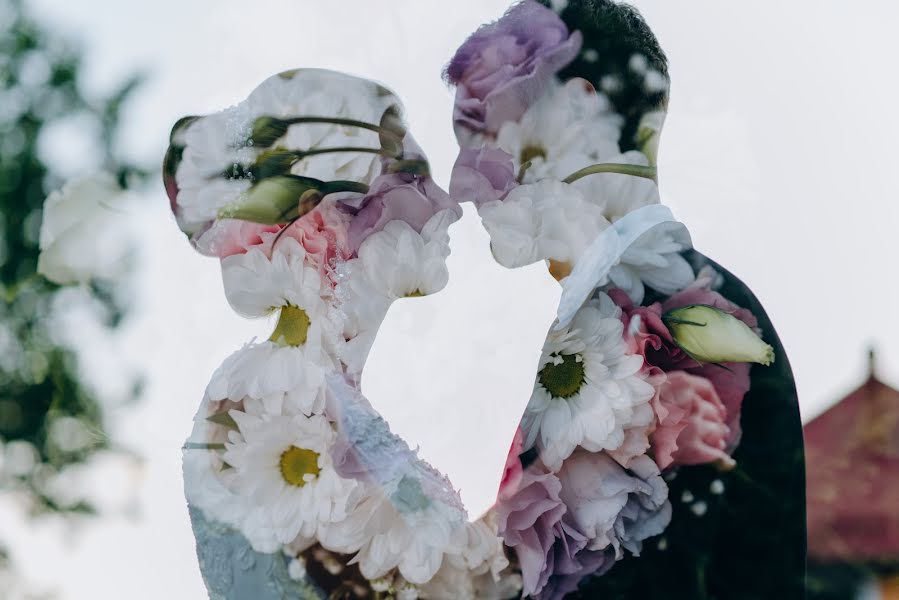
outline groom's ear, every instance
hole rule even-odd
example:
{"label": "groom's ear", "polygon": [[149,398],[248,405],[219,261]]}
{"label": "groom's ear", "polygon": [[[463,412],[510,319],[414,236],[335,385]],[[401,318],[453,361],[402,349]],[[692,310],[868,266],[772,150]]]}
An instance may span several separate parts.
{"label": "groom's ear", "polygon": [[[616,112],[625,118],[619,146],[623,152],[637,148],[640,120],[648,113],[666,109],[668,98],[668,63],[656,37],[637,10],[629,5],[606,0],[570,0],[559,14],[570,31],[580,31],[583,35],[582,51],[559,75],[563,81],[576,76],[589,81],[609,98]],[[553,3],[548,0],[539,0],[541,4],[551,8]]]}

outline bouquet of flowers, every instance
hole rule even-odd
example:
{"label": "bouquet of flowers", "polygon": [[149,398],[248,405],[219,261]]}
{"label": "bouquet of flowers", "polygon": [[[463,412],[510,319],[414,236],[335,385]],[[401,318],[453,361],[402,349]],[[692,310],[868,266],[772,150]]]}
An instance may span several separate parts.
{"label": "bouquet of flowers", "polygon": [[[655,162],[668,84],[664,58],[638,14],[610,2],[572,2],[559,13],[527,0],[473,34],[451,59],[445,75],[456,88],[454,123],[460,149],[448,195],[431,180],[426,158],[407,130],[397,96],[371,81],[311,68],[282,73],[263,82],[243,103],[215,115],[182,118],[174,127],[164,166],[165,184],[177,222],[198,251],[221,259],[225,293],[234,310],[247,317],[277,316],[271,336],[249,343],[224,361],[210,381],[184,452],[184,480],[204,576],[212,598],[560,598],[579,591],[587,597],[725,597],[733,578],[747,576],[741,552],[770,553],[754,565],[779,565],[765,583],[750,577],[730,597],[758,597],[762,591],[792,593],[801,581],[801,475],[801,440],[790,371],[767,317],[750,293],[727,272],[691,249],[689,232],[660,202]],[[447,284],[448,227],[460,217],[463,200],[475,203],[497,261],[510,269],[543,260],[564,289],[559,311],[544,344],[529,403],[511,447],[496,502],[486,514],[470,518],[451,482],[396,436],[359,390],[365,360],[391,301],[436,293]],[[781,528],[779,547],[743,520],[759,518]],[[766,425],[783,432],[784,448],[767,442]]]}

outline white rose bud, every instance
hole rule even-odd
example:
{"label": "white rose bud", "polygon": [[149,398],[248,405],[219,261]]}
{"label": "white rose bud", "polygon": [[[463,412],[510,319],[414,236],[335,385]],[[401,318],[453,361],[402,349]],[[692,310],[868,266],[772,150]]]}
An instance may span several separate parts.
{"label": "white rose bud", "polygon": [[726,312],[712,306],[704,305],[690,305],[667,312],[663,319],[678,346],[696,361],[710,363],[735,362],[757,363],[769,366],[775,359],[773,347],[767,344],[748,326],[742,321]]}
{"label": "white rose bud", "polygon": [[60,285],[87,282],[94,278],[111,279],[121,274],[127,266],[127,258],[129,251],[127,221],[127,195],[110,173],[100,173],[77,178],[67,182],[61,190],[52,192],[44,202],[39,241],[40,249],[37,271],[48,279]]}

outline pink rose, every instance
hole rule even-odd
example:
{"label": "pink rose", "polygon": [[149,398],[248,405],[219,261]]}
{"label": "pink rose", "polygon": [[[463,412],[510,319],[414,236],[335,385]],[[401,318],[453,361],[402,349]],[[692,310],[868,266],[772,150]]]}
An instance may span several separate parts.
{"label": "pink rose", "polygon": [[702,464],[720,460],[733,465],[733,460],[726,452],[727,441],[731,432],[726,423],[727,411],[711,382],[705,378],[682,371],[672,371],[667,374],[667,378],[660,388],[659,401],[662,409],[658,415],[659,423],[650,437],[654,450],[655,460],[661,469],[671,466]]}
{"label": "pink rose", "polygon": [[657,367],[666,372],[682,370],[710,381],[727,412],[725,422],[730,430],[725,446],[730,453],[737,445],[741,434],[740,420],[742,401],[750,386],[750,365],[746,363],[726,363],[722,365],[702,364],[692,359],[676,345],[672,336],[662,320],[662,315],[669,310],[693,304],[705,304],[724,310],[753,328],[757,328],[758,321],[751,312],[736,305],[711,288],[719,275],[712,269],[707,267],[700,272],[692,285],[661,303],[655,303],[649,306],[635,306],[622,290],[611,290],[608,295],[621,307],[626,339],[632,352],[642,355],[649,366]]}
{"label": "pink rose", "polygon": [[684,368],[701,366],[683,352],[676,344],[673,337],[662,319],[663,310],[661,303],[655,303],[649,306],[636,306],[622,289],[612,289],[607,293],[622,310],[621,318],[624,325],[625,336],[630,352],[643,356],[647,365],[654,366],[665,371]]}
{"label": "pink rose", "polygon": [[519,426],[516,431],[509,451],[498,493],[498,499],[506,499],[514,495],[517,490],[522,478],[523,468],[519,456],[521,454],[523,445],[523,432]]}
{"label": "pink rose", "polygon": [[284,234],[297,240],[307,252],[306,261],[313,266],[324,276],[328,276],[339,262],[348,260],[352,253],[349,246],[347,233],[349,225],[350,216],[339,210],[333,202],[322,202],[313,210],[291,225]]}
{"label": "pink rose", "polygon": [[351,255],[347,238],[350,216],[339,210],[334,203],[326,201],[292,224],[281,234],[284,225],[264,225],[236,219],[224,219],[216,221],[196,239],[196,249],[205,255],[225,258],[232,255],[246,253],[249,248],[263,245],[268,255],[278,235],[291,237],[298,241],[306,252],[306,261],[324,276],[329,276],[337,262],[349,259]]}
{"label": "pink rose", "polygon": [[742,401],[750,388],[750,371],[751,365],[747,363],[726,363],[726,368],[716,365],[706,365],[699,369],[690,370],[691,372],[710,381],[714,387],[727,412],[726,424],[731,432],[726,441],[726,449],[728,453],[732,452],[739,443],[742,431],[740,422]]}
{"label": "pink rose", "polygon": [[196,236],[195,247],[201,253],[207,256],[214,256],[222,259],[232,255],[246,253],[247,249],[263,243],[263,234],[276,232],[280,230],[282,226],[274,225],[264,225],[236,219],[223,219],[213,222],[209,228]]}

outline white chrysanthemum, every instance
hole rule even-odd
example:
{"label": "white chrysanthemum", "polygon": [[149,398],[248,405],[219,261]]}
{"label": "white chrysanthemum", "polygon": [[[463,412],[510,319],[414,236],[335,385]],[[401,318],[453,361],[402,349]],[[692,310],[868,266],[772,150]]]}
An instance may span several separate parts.
{"label": "white chrysanthemum", "polygon": [[358,258],[348,261],[339,267],[339,283],[336,292],[344,319],[344,336],[347,340],[341,358],[351,371],[359,372],[374,341],[374,336],[392,301],[401,298],[428,295],[441,290],[449,280],[446,262],[449,251],[447,228],[459,217],[452,210],[443,210],[431,217],[419,233],[404,221],[397,220],[387,223],[383,230],[370,235],[359,248]]}
{"label": "white chrysanthemum", "polygon": [[194,418],[194,427],[183,451],[182,464],[185,497],[190,505],[203,511],[208,519],[233,527],[238,528],[253,509],[249,502],[228,488],[221,476],[224,466],[220,451],[208,449],[210,444],[223,444],[227,438],[227,427],[209,422],[208,417],[224,403],[213,403],[207,395]]}
{"label": "white chrysanthemum", "polygon": [[361,245],[358,252],[358,264],[375,293],[392,300],[405,297],[429,295],[442,289],[448,281],[446,259],[449,254],[449,247],[441,235],[431,237],[426,230],[419,234],[405,221],[395,220],[386,224],[383,230],[369,236]]}
{"label": "white chrysanthemum", "polygon": [[226,296],[232,307],[241,315],[252,318],[269,315],[273,310],[289,305],[303,309],[310,319],[326,315],[327,305],[323,297],[329,293],[329,288],[317,270],[305,262],[306,252],[302,245],[292,237],[282,236],[270,251],[271,257],[262,246],[251,247],[246,253],[231,255],[222,260],[223,283]]}
{"label": "white chrysanthemum", "polygon": [[530,162],[523,181],[528,183],[548,178],[561,180],[581,168],[608,160],[620,153],[618,143],[622,121],[621,117],[613,112],[607,98],[596,90],[585,80],[576,77],[563,84],[554,82],[540,100],[528,109],[519,121],[505,122],[497,134],[495,145],[513,156],[517,171],[523,163]]}
{"label": "white chrysanthemum", "polygon": [[[586,200],[600,207],[605,218],[612,222],[641,207],[661,202],[657,183],[649,178],[616,173],[601,173],[583,176],[571,184],[581,191]],[[607,159],[609,163],[649,166],[648,158],[639,151],[630,151]]]}
{"label": "white chrysanthemum", "polygon": [[635,241],[622,255],[619,263],[610,270],[609,277],[611,284],[625,291],[636,304],[641,304],[645,293],[644,283],[662,294],[671,295],[685,288],[696,279],[692,267],[680,253],[691,247],[690,239],[686,234],[684,228],[679,226],[665,227],[660,226],[650,230]]}
{"label": "white chrysanthemum", "polygon": [[[345,518],[346,500],[356,483],[341,478],[333,468],[329,451],[335,433],[325,416],[259,416],[233,410],[229,413],[239,429],[230,432],[223,459],[231,468],[224,473],[234,490],[260,510],[258,523],[244,523],[241,530],[257,551],[271,552],[300,538],[306,540],[314,538],[320,529]],[[251,525],[258,528],[248,530]]]}
{"label": "white chrysanthemum", "polygon": [[[223,174],[236,165],[250,167],[263,151],[276,147],[295,151],[340,147],[380,148],[378,134],[363,128],[323,123],[291,125],[284,135],[268,148],[255,148],[247,143],[257,117],[289,118],[303,116],[335,117],[355,120],[377,125],[386,108],[400,103],[395,96],[373,82],[344,74],[320,69],[301,69],[271,77],[257,87],[244,102],[218,113],[196,119],[183,130],[178,140],[185,148],[175,176],[178,186],[179,224],[184,231],[194,234],[216,217],[219,209],[237,200],[251,185],[248,179],[229,179]],[[377,174],[379,165],[377,154],[341,152],[308,156],[293,164],[290,173],[326,180],[348,180],[368,182]]]}
{"label": "white chrysanthemum", "polygon": [[520,186],[512,190],[504,200],[485,203],[478,211],[484,225],[490,235],[492,252],[500,264],[512,268],[526,265],[541,260],[551,260],[566,265],[563,277],[577,259],[601,231],[605,230],[610,224],[603,216],[599,207],[587,201],[574,186],[553,180],[544,180],[539,182]]}
{"label": "white chrysanthemum", "polygon": [[236,402],[250,400],[261,402],[266,412],[271,415],[292,414],[321,414],[324,408],[324,383],[325,369],[321,364],[321,352],[316,348],[308,346],[291,346],[268,341],[248,344],[228,357],[212,377],[206,391],[210,398],[217,401],[229,399]]}
{"label": "white chrysanthemum", "polygon": [[[620,211],[630,212],[640,207],[658,203],[658,193],[654,183],[644,178],[620,175],[613,175],[630,181],[611,179],[601,186],[587,188],[593,194],[588,197],[576,185],[581,181],[608,176],[604,174],[588,176],[571,185],[549,179],[516,187],[504,199],[486,203],[478,210],[484,225],[491,237],[491,249],[497,261],[504,266],[515,268],[541,260],[550,260],[550,270],[557,279],[564,279],[593,241],[611,225],[605,213],[618,219]],[[692,246],[685,228],[679,226],[657,227],[639,238],[623,252],[608,274],[612,284],[625,290],[636,303],[642,301],[645,284],[664,294],[672,294],[684,288],[694,280],[693,270],[680,253]],[[633,194],[631,201],[616,200],[613,195],[618,192]]]}
{"label": "white chrysanthemum", "polygon": [[48,279],[61,285],[88,281],[93,278],[113,278],[123,273],[128,265],[127,258],[130,250],[126,215],[127,195],[110,173],[100,173],[72,179],[63,188],[50,194],[44,202],[39,238],[40,250],[37,271]]}
{"label": "white chrysanthemum", "polygon": [[190,506],[203,512],[207,520],[229,526],[242,532],[254,547],[274,551],[279,549],[273,526],[261,506],[257,504],[248,496],[237,492],[233,477],[233,470],[223,459],[223,452],[217,447],[224,447],[232,426],[211,422],[208,418],[241,405],[231,402],[214,402],[206,395],[194,419],[194,428],[184,447],[182,464],[185,496]]}
{"label": "white chrysanthemum", "polygon": [[432,579],[421,587],[421,598],[426,599],[441,599],[450,597],[468,600],[500,600],[517,597],[521,589],[521,580],[508,569],[509,562],[505,555],[503,539],[498,535],[493,511],[478,520],[458,529],[457,535],[460,539],[456,546],[462,550],[459,554],[449,554],[445,556],[442,566]]}
{"label": "white chrysanthemum", "polygon": [[340,332],[343,326],[341,314],[331,306],[331,288],[318,270],[306,262],[306,251],[295,239],[285,236],[277,241],[269,256],[262,247],[253,247],[243,254],[235,254],[222,260],[224,290],[230,304],[240,314],[250,317],[266,316],[280,309],[279,321],[271,340],[290,346],[306,345],[305,358],[329,367],[333,363],[328,357],[336,356],[342,342]]}
{"label": "white chrysanthemum", "polygon": [[348,518],[323,530],[318,539],[327,550],[344,553],[357,553],[350,564],[358,564],[361,572],[368,579],[378,579],[396,568],[404,579],[414,584],[427,583],[440,568],[446,554],[459,554],[461,550],[457,529],[464,527],[464,512],[425,495],[418,481],[411,476],[403,476],[393,487],[373,485],[356,487],[347,506]]}
{"label": "white chrysanthemum", "polygon": [[544,346],[534,391],[522,421],[526,447],[538,446],[542,461],[555,472],[578,445],[592,452],[617,449],[625,441],[625,429],[631,427],[635,418],[643,418],[645,412],[638,409],[653,397],[653,387],[641,377],[642,357],[628,354],[627,344],[623,338],[623,325],[620,319],[621,311],[607,295],[601,293],[598,299],[589,301],[578,312],[566,328],[551,332]]}

